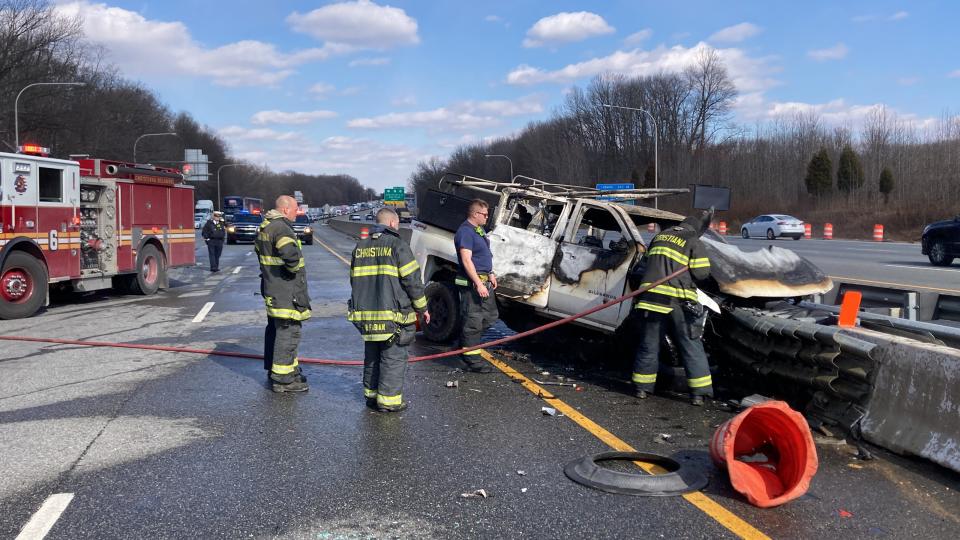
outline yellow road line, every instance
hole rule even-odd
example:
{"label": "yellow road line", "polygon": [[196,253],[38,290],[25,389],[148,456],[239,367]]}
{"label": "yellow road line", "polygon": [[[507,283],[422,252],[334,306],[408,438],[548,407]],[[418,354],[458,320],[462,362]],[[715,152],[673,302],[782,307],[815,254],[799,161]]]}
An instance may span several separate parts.
{"label": "yellow road line", "polygon": [[[539,397],[612,448],[619,451],[636,452],[633,447],[584,415],[502,361],[485,351],[480,354],[488,361],[513,379],[519,380],[522,386]],[[769,537],[701,492],[693,492],[682,497],[734,534],[741,538],[754,540],[769,539]],[[636,463],[648,472],[655,473],[659,468],[647,463]]]}
{"label": "yellow road line", "polygon": [[960,294],[960,290],[956,289],[940,288],[890,282],[870,280],[859,278],[840,276],[828,276],[831,280],[847,281],[851,281],[866,284],[884,285],[887,286],[901,287],[905,289],[920,289],[943,292],[947,292],[956,294]]}
{"label": "yellow road line", "polygon": [[317,242],[328,251],[346,265],[350,267],[350,261],[349,261],[335,251],[329,246],[321,240],[314,234],[314,240]]}

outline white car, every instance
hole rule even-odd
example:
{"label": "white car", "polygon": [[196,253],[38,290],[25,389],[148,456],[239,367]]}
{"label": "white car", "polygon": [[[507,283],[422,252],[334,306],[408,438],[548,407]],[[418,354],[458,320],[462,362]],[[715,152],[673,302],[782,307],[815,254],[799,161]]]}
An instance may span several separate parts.
{"label": "white car", "polygon": [[790,237],[797,241],[804,236],[805,229],[803,221],[792,216],[780,214],[770,214],[759,216],[744,224],[741,229],[742,238],[761,237],[771,240],[781,237]]}
{"label": "white car", "polygon": [[353,221],[359,221],[361,220],[361,216],[358,214],[352,214],[350,218],[352,222]]}

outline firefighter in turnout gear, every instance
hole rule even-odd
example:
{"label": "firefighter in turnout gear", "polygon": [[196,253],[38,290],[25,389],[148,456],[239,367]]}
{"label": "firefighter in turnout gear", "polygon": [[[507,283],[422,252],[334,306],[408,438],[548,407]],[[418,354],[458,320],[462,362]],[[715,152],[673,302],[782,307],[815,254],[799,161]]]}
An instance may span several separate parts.
{"label": "firefighter in turnout gear", "polygon": [[654,237],[644,258],[645,267],[641,286],[645,286],[669,275],[685,266],[690,270],[638,296],[634,315],[642,325],[640,343],[636,353],[632,380],[637,398],[643,399],[654,390],[659,364],[660,343],[664,335],[669,335],[683,360],[693,405],[702,406],[704,396],[712,396],[712,380],[706,355],[701,340],[706,319],[705,307],[698,301],[696,281],[702,281],[710,276],[710,262],[700,238],[711,222],[713,214],[712,210],[687,218],[679,225],[661,232]]}
{"label": "firefighter in turnout gear", "polygon": [[[467,218],[460,226],[456,232],[454,240],[459,266],[455,282],[459,286],[462,323],[460,338],[460,346],[465,348],[481,344],[483,332],[495,323],[499,315],[494,291],[498,286],[496,277],[493,271],[493,257],[490,248],[490,243],[483,226],[487,222],[489,213],[488,203],[480,199],[474,199],[469,206]],[[492,371],[492,367],[481,359],[481,348],[461,354],[461,358],[466,365],[468,370],[479,373],[488,373]]]}
{"label": "firefighter in turnout gear", "polygon": [[300,372],[297,355],[303,321],[309,319],[311,314],[304,261],[300,242],[290,224],[296,217],[298,206],[294,197],[282,196],[277,199],[275,209],[267,212],[260,227],[255,244],[261,271],[261,293],[265,302],[268,321],[265,332],[264,355],[264,367],[268,372],[273,392],[304,392],[308,390],[305,377]]}
{"label": "firefighter in turnout gear", "polygon": [[377,222],[368,238],[359,241],[353,253],[350,276],[352,292],[347,318],[358,328],[365,343],[363,381],[364,393],[368,406],[375,407],[382,412],[399,412],[408,406],[402,396],[405,373],[408,361],[408,347],[415,337],[417,314],[421,314],[426,325],[430,320],[419,267],[408,244],[399,237],[399,216],[392,208],[381,208],[376,215]]}

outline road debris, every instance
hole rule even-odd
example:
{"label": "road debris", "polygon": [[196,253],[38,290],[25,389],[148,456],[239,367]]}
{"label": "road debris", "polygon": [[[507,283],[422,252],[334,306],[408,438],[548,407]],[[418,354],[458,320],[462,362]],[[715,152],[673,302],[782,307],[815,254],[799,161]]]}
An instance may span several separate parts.
{"label": "road debris", "polygon": [[745,409],[758,404],[766,402],[771,401],[771,398],[758,394],[753,394],[742,399],[739,404],[740,407]]}
{"label": "road debris", "polygon": [[672,437],[671,434],[661,433],[654,437],[653,442],[660,444],[669,443]]}
{"label": "road debris", "polygon": [[576,388],[578,386],[574,383],[560,382],[546,381],[542,381],[535,379],[532,380],[539,385],[558,386],[564,386]]}
{"label": "road debris", "polygon": [[482,391],[478,389],[471,388],[468,390],[473,391],[478,393],[482,393]]}
{"label": "road debris", "polygon": [[528,489],[529,488],[521,488],[521,493],[526,493]]}
{"label": "road debris", "polygon": [[517,474],[521,476],[526,476],[527,473],[525,471],[521,470],[516,470]]}
{"label": "road debris", "polygon": [[460,498],[488,498],[493,496],[489,494],[483,489],[479,489],[472,492],[461,493]]}
{"label": "road debris", "polygon": [[839,516],[843,518],[852,518],[853,514],[852,513],[848,511],[843,509],[839,509],[838,512]]}
{"label": "road debris", "polygon": [[458,388],[459,386],[459,381],[457,380],[453,380],[451,381],[447,381],[446,383],[446,387],[449,388]]}
{"label": "road debris", "polygon": [[555,408],[547,407],[543,407],[542,406],[541,411],[544,415],[552,416],[556,416],[557,412]]}

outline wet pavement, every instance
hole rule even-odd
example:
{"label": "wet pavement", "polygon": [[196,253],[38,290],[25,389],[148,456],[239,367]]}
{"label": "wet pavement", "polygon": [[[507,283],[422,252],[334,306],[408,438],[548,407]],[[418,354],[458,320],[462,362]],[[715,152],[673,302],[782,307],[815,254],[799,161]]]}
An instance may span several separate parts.
{"label": "wet pavement", "polygon": [[[0,537],[14,537],[50,495],[69,492],[75,496],[53,525],[47,538],[561,538],[645,536],[675,538],[775,537],[952,538],[960,528],[960,477],[938,467],[873,449],[878,459],[858,461],[856,448],[824,437],[819,442],[820,469],[807,496],[776,509],[756,510],[731,490],[706,453],[710,435],[734,413],[715,401],[698,410],[680,399],[656,396],[641,402],[626,394],[625,368],[598,358],[594,363],[554,344],[531,342],[492,352],[497,365],[531,379],[557,381],[559,376],[572,378],[584,388],[545,386],[577,416],[545,416],[540,409],[549,403],[499,369],[489,375],[465,374],[455,359],[411,364],[404,394],[412,406],[404,413],[387,415],[365,408],[358,367],[305,366],[312,390],[305,395],[274,395],[268,390],[261,362],[219,356],[0,341]],[[125,342],[261,353],[264,318],[255,256],[250,245],[226,246],[219,274],[209,274],[203,266],[174,270],[171,289],[148,298],[101,293],[59,299],[33,319],[0,322],[0,334]],[[621,444],[674,457],[684,465],[704,469],[711,480],[699,498],[646,498],[607,494],[572,483],[561,472],[565,462]],[[319,244],[305,247],[315,317],[305,324],[301,355],[315,358],[360,359],[363,349],[357,332],[345,319],[349,285],[345,264]],[[338,253],[348,255],[353,241],[322,226],[317,238]],[[422,355],[443,348],[418,340],[411,352]],[[490,498],[462,498],[460,494],[484,488]],[[215,303],[203,321],[191,322],[209,301]],[[499,325],[489,335],[510,333]]]}

